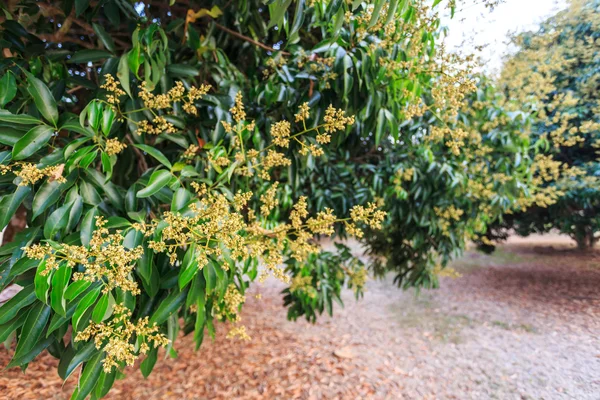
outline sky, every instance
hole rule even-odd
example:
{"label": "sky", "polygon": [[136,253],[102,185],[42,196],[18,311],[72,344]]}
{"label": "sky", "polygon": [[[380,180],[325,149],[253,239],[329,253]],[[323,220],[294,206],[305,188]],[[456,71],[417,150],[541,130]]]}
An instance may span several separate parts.
{"label": "sky", "polygon": [[513,49],[507,44],[507,33],[512,32],[520,32],[535,29],[536,25],[558,11],[566,7],[566,0],[507,0],[490,11],[481,4],[481,0],[458,0],[464,5],[458,7],[454,19],[447,17],[443,18],[443,24],[450,29],[446,41],[449,49],[460,49],[468,53],[473,53],[476,46],[487,45],[479,54],[485,62],[484,67],[485,72],[492,74],[498,73],[502,65],[502,57]]}

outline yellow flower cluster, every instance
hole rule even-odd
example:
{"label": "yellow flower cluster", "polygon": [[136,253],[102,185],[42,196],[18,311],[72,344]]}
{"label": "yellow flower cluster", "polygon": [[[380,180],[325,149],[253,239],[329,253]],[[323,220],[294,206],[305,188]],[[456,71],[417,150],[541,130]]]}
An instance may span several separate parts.
{"label": "yellow flower cluster", "polygon": [[155,110],[171,109],[175,103],[183,102],[183,110],[190,114],[197,115],[197,110],[193,103],[207,94],[211,87],[210,85],[202,85],[198,88],[193,86],[188,90],[186,96],[186,90],[182,82],[180,81],[175,82],[175,86],[168,91],[167,93],[155,95],[148,90],[148,85],[145,81],[140,84],[140,90],[139,95],[147,108]]}
{"label": "yellow flower cluster", "polygon": [[73,277],[74,281],[83,280],[91,282],[100,282],[103,286],[103,293],[107,293],[116,288],[128,291],[135,295],[141,293],[136,282],[131,275],[136,261],[143,255],[143,248],[139,246],[130,250],[123,246],[123,237],[120,232],[112,234],[104,227],[106,220],[101,217],[96,217],[96,229],[92,235],[89,246],[79,246],[63,244],[58,248],[47,245],[43,246],[38,244],[24,248],[26,256],[33,259],[45,259],[46,267],[42,274],[46,275],[52,270],[57,268],[63,263],[71,268],[80,265],[84,268],[84,272],[74,272]]}
{"label": "yellow flower cluster", "polygon": [[111,104],[119,104],[120,102],[119,98],[126,94],[118,85],[114,78],[111,74],[104,75],[105,80],[104,84],[99,87],[105,90],[109,93],[107,96],[107,102]]}
{"label": "yellow flower cluster", "polygon": [[246,328],[244,325],[240,325],[231,329],[228,333],[226,337],[226,338],[230,339],[236,338],[247,341],[252,339],[251,338],[247,333]]}
{"label": "yellow flower cluster", "polygon": [[[140,354],[145,354],[150,350],[150,346],[155,347],[164,347],[168,345],[169,341],[166,336],[158,332],[159,328],[156,324],[149,326],[148,317],[141,318],[134,324],[131,320],[131,311],[123,305],[115,304],[113,310],[113,316],[109,321],[96,324],[92,322],[86,329],[77,333],[74,341],[87,341],[93,338],[96,348],[105,352],[107,357],[102,361],[104,371],[109,374],[114,367],[119,368],[123,365],[132,366]],[[139,343],[139,348],[135,348],[134,337]]]}
{"label": "yellow flower cluster", "polygon": [[105,151],[109,156],[116,155],[120,153],[126,148],[127,148],[127,145],[121,142],[117,139],[111,138],[113,139],[107,139],[105,145]]}
{"label": "yellow flower cluster", "polygon": [[439,225],[441,229],[443,234],[448,235],[450,234],[449,228],[450,228],[451,221],[460,221],[461,217],[464,213],[464,211],[455,207],[456,206],[452,205],[446,208],[434,207],[434,212],[439,218]]}
{"label": "yellow flower cluster", "polygon": [[40,169],[35,164],[29,163],[21,163],[19,162],[12,165],[0,165],[0,175],[4,175],[10,172],[14,173],[16,177],[20,178],[18,185],[21,186],[33,185],[45,177],[49,177],[49,181],[57,181],[61,183],[67,182],[66,180],[62,175],[64,168],[64,164],[61,164],[54,166],[45,167]]}
{"label": "yellow flower cluster", "polygon": [[242,319],[239,315],[239,310],[241,306],[246,300],[245,296],[240,293],[237,288],[234,284],[230,284],[227,289],[223,298],[223,302],[224,306],[222,312],[218,315],[224,318],[228,317],[235,322],[238,322]]}
{"label": "yellow flower cluster", "polygon": [[137,133],[140,135],[144,133],[155,135],[158,135],[164,133],[169,134],[174,133],[177,131],[173,124],[169,122],[162,116],[156,116],[151,123],[145,120],[140,121],[137,126]]}
{"label": "yellow flower cluster", "polygon": [[290,292],[304,292],[308,297],[313,298],[317,297],[317,292],[312,283],[312,276],[306,276],[298,275],[293,278],[289,288]]}

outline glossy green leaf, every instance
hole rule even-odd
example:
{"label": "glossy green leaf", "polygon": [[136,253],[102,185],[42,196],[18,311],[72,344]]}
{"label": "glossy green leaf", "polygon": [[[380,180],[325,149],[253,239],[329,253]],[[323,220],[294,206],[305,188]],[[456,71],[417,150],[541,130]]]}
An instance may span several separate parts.
{"label": "glossy green leaf", "polygon": [[97,208],[95,207],[89,210],[84,216],[81,223],[80,230],[80,235],[81,241],[84,246],[88,245],[92,237],[92,234],[95,228],[96,217],[100,215]]}
{"label": "glossy green leaf", "polygon": [[185,253],[180,270],[178,279],[178,283],[180,290],[184,288],[194,277],[199,271],[198,264],[196,260],[196,248],[195,244],[192,244]]}
{"label": "glossy green leaf", "polygon": [[43,340],[43,331],[48,321],[52,309],[47,305],[39,302],[38,301],[30,310],[21,330],[22,334],[21,334],[17,343],[13,360],[18,359],[33,349],[37,342],[41,339]]}
{"label": "glossy green leaf", "polygon": [[3,107],[12,100],[13,100],[17,92],[17,86],[15,77],[12,72],[8,71],[4,75],[0,81],[0,107]]}
{"label": "glossy green leaf", "polygon": [[115,53],[116,49],[114,42],[112,38],[102,26],[96,23],[93,23],[92,26],[96,34],[106,49],[112,53]]}
{"label": "glossy green leaf", "polygon": [[104,352],[100,352],[92,357],[84,366],[77,386],[70,400],[83,400],[90,394],[97,382],[102,371],[103,365],[102,361],[105,356]]}
{"label": "glossy green leaf", "polygon": [[43,260],[39,263],[34,280],[35,290],[36,297],[41,301],[47,305],[47,302],[50,286],[51,279],[55,271],[50,269],[47,270],[46,262],[47,261]]}
{"label": "glossy green leaf", "polygon": [[41,115],[55,127],[57,126],[59,115],[56,102],[51,92],[45,84],[40,80],[27,71],[25,71],[28,84],[27,89],[32,97],[37,108]]}
{"label": "glossy green leaf", "polygon": [[140,367],[143,376],[146,378],[149,376],[153,369],[155,364],[156,364],[158,353],[158,348],[154,346],[148,353],[147,357],[141,362]]}
{"label": "glossy green leaf", "polygon": [[58,208],[53,212],[51,213],[44,225],[44,237],[47,239],[53,239],[55,235],[66,227],[68,222],[71,209],[74,203],[71,203]]}
{"label": "glossy green leaf", "polygon": [[0,121],[17,124],[30,125],[36,125],[41,123],[40,119],[24,114],[13,114],[6,110],[0,110]]}
{"label": "glossy green leaf", "polygon": [[149,323],[151,325],[155,323],[159,325],[163,323],[168,319],[170,315],[178,311],[185,301],[187,291],[174,291],[161,302],[156,310],[151,317]]}
{"label": "glossy green leaf", "polygon": [[3,324],[0,324],[0,343],[5,342],[10,335],[17,329],[21,327],[24,323],[28,315],[27,313],[22,313],[17,316],[11,320]]}
{"label": "glossy green leaf", "polygon": [[137,192],[137,197],[142,198],[150,197],[155,194],[159,191],[169,183],[172,177],[171,173],[165,170],[157,170],[153,172],[150,178],[147,187]]}
{"label": "glossy green leaf", "polygon": [[113,306],[115,302],[114,298],[111,293],[107,293],[102,295],[96,304],[92,313],[92,319],[95,323],[99,323],[109,318],[112,313]]}
{"label": "glossy green leaf", "polygon": [[33,201],[32,207],[33,215],[33,220],[42,213],[49,207],[55,203],[59,198],[62,192],[64,185],[63,185],[57,181],[45,181],[35,195]]}
{"label": "glossy green leaf", "polygon": [[93,341],[90,341],[75,349],[70,342],[65,353],[61,359],[58,366],[58,374],[64,381],[71,375],[80,364],[90,359],[94,354],[98,352]]}
{"label": "glossy green leaf", "polygon": [[33,284],[24,288],[20,291],[13,297],[1,306],[0,307],[0,324],[4,324],[14,318],[21,309],[31,304],[35,301],[36,297],[34,288]]}
{"label": "glossy green leaf", "polygon": [[14,193],[3,196],[0,200],[0,230],[4,229],[10,221],[15,214],[18,208],[29,194],[31,192],[31,188],[28,186],[18,186]]}
{"label": "glossy green leaf", "polygon": [[54,133],[54,128],[46,125],[39,125],[30,130],[21,138],[15,143],[12,152],[13,160],[21,160],[29,157],[46,145]]}
{"label": "glossy green leaf", "polygon": [[75,331],[77,331],[78,326],[83,315],[96,301],[101,291],[101,286],[93,289],[84,296],[79,303],[76,308],[72,318],[72,324]]}
{"label": "glossy green leaf", "polygon": [[165,166],[170,169],[172,168],[172,165],[166,157],[158,150],[151,146],[142,144],[135,144],[134,146],[138,148],[151,156]]}
{"label": "glossy green leaf", "polygon": [[91,284],[91,282],[83,280],[79,280],[73,282],[67,287],[64,295],[67,300],[73,300],[86,290]]}
{"label": "glossy green leaf", "polygon": [[52,285],[50,295],[50,305],[55,312],[63,316],[66,316],[66,303],[65,292],[71,277],[72,269],[65,264],[57,269],[52,277],[51,283]]}

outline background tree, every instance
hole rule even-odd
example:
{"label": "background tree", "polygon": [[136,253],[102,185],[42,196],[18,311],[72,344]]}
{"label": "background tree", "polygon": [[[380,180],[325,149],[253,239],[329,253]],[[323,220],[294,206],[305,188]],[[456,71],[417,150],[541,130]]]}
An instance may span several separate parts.
{"label": "background tree", "polygon": [[592,247],[598,241],[597,233],[600,228],[600,188],[598,178],[600,171],[597,151],[600,132],[598,84],[600,77],[598,70],[600,63],[597,49],[600,36],[600,2],[572,0],[566,9],[541,24],[538,30],[521,34],[514,39],[519,51],[506,60],[499,82],[508,99],[522,103],[521,108],[535,115],[529,136],[532,143],[533,156],[544,161],[543,169],[551,176],[546,182],[538,182],[539,186],[554,191],[559,196],[558,201],[548,207],[536,206],[522,209],[492,227],[487,237],[496,238],[509,228],[524,236],[532,232],[543,233],[556,229],[572,237],[582,249]]}

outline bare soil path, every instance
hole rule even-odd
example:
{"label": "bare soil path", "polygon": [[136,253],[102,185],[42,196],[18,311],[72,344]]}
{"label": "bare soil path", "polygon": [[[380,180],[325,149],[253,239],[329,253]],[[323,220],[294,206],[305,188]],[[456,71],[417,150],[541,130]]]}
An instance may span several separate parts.
{"label": "bare soil path", "polygon": [[[364,300],[355,302],[350,291],[345,294],[346,308],[335,310],[334,318],[323,317],[314,326],[303,321],[288,322],[281,301],[279,284],[272,282],[258,287],[262,300],[249,296],[243,318],[253,341],[242,342],[225,339],[226,327],[222,326],[214,343],[206,342],[198,352],[193,352],[192,337],[183,337],[177,344],[179,359],[160,359],[152,375],[145,381],[139,371],[128,370],[128,377],[117,382],[109,399],[144,399],[273,398],[476,399],[600,399],[600,253],[579,254],[561,246],[518,242],[506,245],[492,256],[470,252],[453,266],[463,277],[442,279],[441,289],[419,293],[398,290],[390,280],[370,281]],[[56,360],[46,354],[32,363],[24,375],[17,368],[0,372],[0,399],[66,399],[76,380],[72,378],[63,389],[56,373]],[[8,363],[10,352],[0,348],[0,366]]]}

